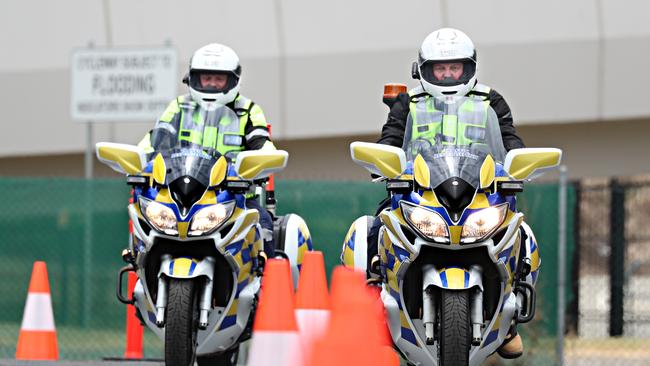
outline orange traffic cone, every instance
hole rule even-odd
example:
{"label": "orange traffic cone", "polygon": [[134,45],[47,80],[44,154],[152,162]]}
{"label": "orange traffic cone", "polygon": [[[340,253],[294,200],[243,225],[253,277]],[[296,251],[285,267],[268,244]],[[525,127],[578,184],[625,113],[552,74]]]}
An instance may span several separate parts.
{"label": "orange traffic cone", "polygon": [[266,264],[263,278],[259,304],[256,311],[255,319],[248,361],[248,365],[261,366],[274,366],[279,365],[293,366],[302,365],[303,361],[294,310],[294,300],[293,287],[289,262],[283,259],[269,259]]}
{"label": "orange traffic cone", "polygon": [[58,360],[58,352],[57,339],[51,302],[50,290],[46,266],[45,262],[38,261],[34,263],[24,313],[16,351],[16,360]]}
{"label": "orange traffic cone", "polygon": [[381,299],[381,289],[376,286],[372,286],[368,288],[368,290],[373,300],[379,326],[379,334],[380,340],[383,345],[388,346],[392,348],[393,344],[392,340],[386,319],[386,315],[384,305]]}
{"label": "orange traffic cone", "polygon": [[309,359],[312,347],[314,342],[324,337],[326,332],[330,316],[330,303],[329,294],[326,277],[323,253],[319,251],[311,251],[305,253],[301,269],[296,296],[296,317],[305,359]]}
{"label": "orange traffic cone", "polygon": [[399,365],[399,358],[395,352],[383,344],[378,317],[373,299],[365,284],[365,274],[340,266],[334,269],[332,280],[332,310],[330,324],[325,337],[322,341],[316,342],[308,365],[313,366],[338,365],[363,366],[367,365],[394,366]]}

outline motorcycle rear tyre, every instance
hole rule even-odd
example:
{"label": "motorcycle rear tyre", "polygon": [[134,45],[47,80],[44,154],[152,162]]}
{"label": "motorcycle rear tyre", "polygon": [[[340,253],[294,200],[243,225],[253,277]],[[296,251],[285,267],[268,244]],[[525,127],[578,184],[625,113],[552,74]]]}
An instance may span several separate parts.
{"label": "motorcycle rear tyre", "polygon": [[165,366],[193,366],[196,356],[196,352],[198,325],[198,312],[197,295],[195,289],[195,281],[169,278],[168,299],[166,311],[165,340]]}
{"label": "motorcycle rear tyre", "polygon": [[470,339],[471,335],[470,328],[469,291],[455,291],[441,290],[441,297],[439,337],[440,346],[439,349],[440,366],[465,366],[469,364]]}

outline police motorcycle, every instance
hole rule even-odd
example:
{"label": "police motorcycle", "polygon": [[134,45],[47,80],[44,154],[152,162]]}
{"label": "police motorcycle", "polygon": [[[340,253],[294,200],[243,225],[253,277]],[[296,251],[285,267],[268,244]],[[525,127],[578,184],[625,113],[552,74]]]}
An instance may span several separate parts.
{"label": "police motorcycle", "polygon": [[[134,304],[138,318],[164,341],[165,365],[172,366],[205,365],[234,365],[237,361],[239,344],[249,338],[258,296],[265,257],[263,253],[263,233],[259,223],[259,210],[246,208],[244,196],[253,189],[253,183],[283,169],[289,156],[283,150],[260,150],[239,152],[236,157],[224,156],[211,149],[207,150],[179,143],[169,143],[167,149],[158,151],[152,161],[148,160],[142,149],[136,146],[112,143],[97,143],[96,150],[98,159],[120,173],[127,173],[127,183],[133,187],[133,201],[127,208],[134,230],[128,248],[123,253],[123,259],[129,264],[118,272],[117,299],[126,304]],[[277,237],[281,240],[279,253],[290,261],[295,278],[304,253],[311,249],[311,240],[306,224],[298,215],[291,214],[279,218]],[[131,297],[122,295],[123,274],[134,271],[138,279]],[[227,118],[237,119],[233,111],[225,107],[219,111]]]}
{"label": "police motorcycle", "polygon": [[524,181],[558,165],[561,158],[561,150],[552,148],[535,148],[515,149],[505,153],[496,115],[485,101],[469,98],[442,101],[431,98],[412,109],[407,122],[403,148],[354,141],[350,146],[352,160],[373,173],[384,178],[389,196],[389,205],[378,214],[381,222],[378,245],[379,260],[377,268],[366,268],[367,235],[372,221],[370,216],[361,217],[352,224],[344,241],[341,258],[345,265],[376,273],[369,281],[381,286],[381,298],[387,314],[387,323],[395,346],[408,362],[415,365],[480,365],[503,343],[512,322],[525,323],[533,319],[535,308],[535,291],[529,280],[536,276],[540,262],[534,237],[523,230],[524,214],[517,210],[516,193],[524,190]]}

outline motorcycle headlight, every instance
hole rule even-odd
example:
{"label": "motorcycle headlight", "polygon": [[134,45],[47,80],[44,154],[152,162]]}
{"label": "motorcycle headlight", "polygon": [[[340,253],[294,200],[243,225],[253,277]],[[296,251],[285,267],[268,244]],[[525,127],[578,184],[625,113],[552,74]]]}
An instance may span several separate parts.
{"label": "motorcycle headlight", "polygon": [[505,219],[507,213],[508,205],[509,204],[505,203],[498,206],[486,208],[469,215],[464,224],[461,235],[461,242],[466,243],[472,243],[481,240],[489,235],[501,225]]}
{"label": "motorcycle headlight", "polygon": [[177,235],[178,233],[176,215],[172,209],[164,205],[154,201],[140,197],[139,201],[142,213],[150,224],[157,230],[168,235]]}
{"label": "motorcycle headlight", "polygon": [[235,201],[231,201],[226,203],[218,204],[206,207],[198,211],[191,220],[189,235],[201,235],[214,230],[227,220],[233,213],[235,205]]}
{"label": "motorcycle headlight", "polygon": [[447,224],[440,214],[432,210],[420,206],[408,204],[402,201],[400,204],[404,217],[411,227],[417,231],[420,235],[438,242],[449,242],[449,232]]}

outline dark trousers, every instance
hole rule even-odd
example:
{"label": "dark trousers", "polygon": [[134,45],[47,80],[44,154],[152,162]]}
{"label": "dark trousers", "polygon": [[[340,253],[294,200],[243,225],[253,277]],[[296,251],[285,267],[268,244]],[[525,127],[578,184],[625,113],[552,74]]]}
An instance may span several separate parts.
{"label": "dark trousers", "polygon": [[[256,199],[246,199],[246,207],[249,209],[257,209],[259,213],[260,217],[260,224],[262,228],[267,230],[272,233],[273,231],[273,219],[270,213],[266,209],[262,207]],[[264,240],[264,250],[268,257],[268,258],[272,258],[274,255],[274,244],[272,234],[270,240]]]}

